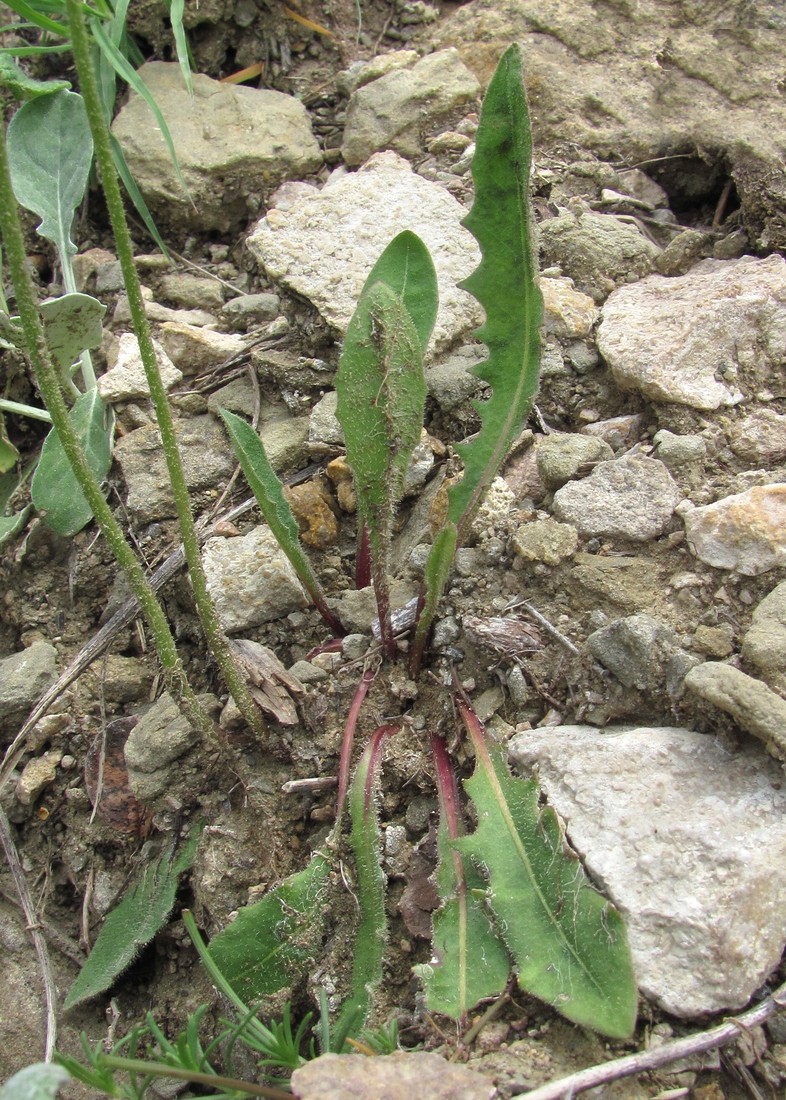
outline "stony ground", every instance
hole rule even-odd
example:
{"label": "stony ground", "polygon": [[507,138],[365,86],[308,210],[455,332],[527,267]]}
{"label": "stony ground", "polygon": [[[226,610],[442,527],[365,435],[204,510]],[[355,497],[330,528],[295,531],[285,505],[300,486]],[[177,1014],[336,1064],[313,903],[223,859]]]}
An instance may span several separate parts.
{"label": "stony ground", "polygon": [[[458,224],[472,198],[470,167],[481,91],[502,49],[516,39],[524,51],[535,144],[533,187],[546,309],[539,403],[463,549],[436,628],[428,678],[414,686],[397,667],[373,684],[362,728],[394,714],[413,716],[386,761],[382,806],[392,927],[381,1018],[397,1015],[404,1043],[456,1053],[458,1035],[424,1015],[411,964],[426,960],[435,799],[422,739],[429,728],[446,733],[467,767],[444,686],[454,665],[481,715],[521,769],[535,768],[592,875],[626,915],[642,996],[639,1046],[694,1030],[777,986],[784,943],[784,725],[786,674],[786,478],[786,295],[782,81],[777,44],[785,26],[779,4],[471,2],[360,5],[345,3],[303,5],[303,14],[337,34],[335,41],[295,23],[282,9],[206,3],[192,32],[196,69],[215,79],[265,57],[265,111],[254,115],[245,91],[207,81],[196,89],[200,111],[183,95],[175,66],[148,65],[147,77],[183,137],[182,165],[199,213],[182,200],[138,103],[127,104],[115,128],[177,257],[170,266],[138,233],[139,264],[170,385],[193,502],[206,521],[205,567],[227,632],[266,645],[298,681],[294,699],[277,698],[266,743],[252,744],[227,702],[180,574],[162,591],[194,686],[212,696],[233,756],[230,768],[186,733],[173,750],[173,721],[144,629],[132,621],[36,725],[3,800],[65,993],[99,925],[140,865],[197,819],[209,822],[184,900],[210,935],[232,912],[304,862],[331,822],[333,792],[281,794],[286,781],[335,775],[344,716],[373,645],[370,594],[354,592],[355,526],[331,384],[351,306],[373,261],[397,230],[412,228],[430,245],[440,277],[441,310],[428,363],[428,420],[396,541],[397,603],[416,593],[442,481],[456,469],[450,446],[475,431],[475,304],[453,286],[475,266],[474,242]],[[3,738],[10,743],[31,705],[125,597],[107,552],[91,527],[65,542],[37,518],[2,553]],[[151,570],[176,548],[177,536],[149,405],[134,370],[135,351],[111,245],[96,202],[78,232],[83,286],[109,304],[102,391],[119,418],[109,498]],[[289,481],[310,556],[349,634],[341,653],[309,656],[328,637],[253,511],[226,518],[247,495],[214,410],[221,405],[253,418],[276,467]],[[609,1055],[609,1048],[517,992],[466,1053],[508,1096]],[[150,1008],[171,1030],[212,993],[176,920],[113,990],[118,1034]],[[745,1051],[604,1091],[610,1097],[779,1095],[786,1069],[786,1031],[776,1020]],[[0,1068],[4,1075],[41,1053],[42,1009],[36,966],[7,874],[1,875],[0,924],[10,995],[0,1015]],[[341,984],[349,922],[337,911],[336,936],[309,982]],[[104,1002],[64,1019],[60,1043],[73,1051],[79,1029],[105,1036]],[[155,58],[170,59],[168,38],[152,4],[134,14]],[[108,764],[95,820],[97,756],[105,740]],[[13,424],[17,446],[34,450],[37,427]],[[31,396],[23,368],[13,366],[10,397]],[[56,276],[41,255],[42,295]],[[294,992],[298,1009],[310,1007],[306,986]]]}

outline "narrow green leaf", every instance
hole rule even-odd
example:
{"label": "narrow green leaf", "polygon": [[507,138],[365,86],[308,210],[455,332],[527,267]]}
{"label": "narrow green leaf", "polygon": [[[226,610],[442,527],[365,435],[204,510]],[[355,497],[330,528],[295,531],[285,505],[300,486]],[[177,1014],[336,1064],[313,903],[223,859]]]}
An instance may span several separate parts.
{"label": "narrow green leaf", "polygon": [[371,1008],[373,992],[382,981],[384,952],[387,936],[387,918],[385,908],[385,891],[386,879],[381,864],[381,838],[374,796],[385,742],[389,736],[398,732],[399,725],[386,725],[378,728],[371,737],[360,759],[350,792],[351,842],[355,859],[356,891],[360,908],[360,921],[354,946],[351,991],[341,1010],[333,1032],[334,1049],[340,1050],[347,1035],[357,1036],[362,1029]]}
{"label": "narrow green leaf", "polygon": [[0,51],[0,86],[5,87],[18,99],[30,99],[44,95],[49,95],[63,89],[68,89],[72,86],[68,80],[49,80],[43,81],[33,78],[17,65],[10,54]]}
{"label": "narrow green leaf", "polygon": [[488,347],[488,359],[471,369],[494,390],[489,400],[474,403],[481,419],[481,430],[471,442],[456,447],[465,465],[464,479],[450,490],[449,518],[458,526],[459,544],[464,542],[476,511],[522,425],[537,390],[540,355],[539,329],[542,316],[542,297],[536,280],[536,252],[532,243],[528,187],[531,158],[531,133],[523,80],[520,48],[514,44],[505,52],[490,83],[482,107],[472,171],[475,184],[475,201],[463,223],[477,239],[483,257],[479,266],[462,285],[483,306],[487,319],[476,334]]}
{"label": "narrow green leaf", "polygon": [[12,470],[15,466],[19,457],[19,453],[17,449],[8,439],[5,426],[5,421],[2,413],[0,410],[0,474],[5,474]]}
{"label": "narrow green leaf", "polygon": [[489,900],[500,934],[515,960],[521,988],[549,1003],[570,1020],[616,1039],[631,1036],[636,1020],[637,992],[624,925],[618,911],[590,884],[576,855],[568,848],[556,814],[550,807],[539,808],[537,782],[511,777],[500,750],[490,742],[469,705],[458,698],[458,707],[476,752],[476,769],[465,786],[477,809],[478,825],[475,833],[453,843],[459,851],[470,856],[489,879]]}
{"label": "narrow green leaf", "polygon": [[426,389],[419,336],[402,298],[383,281],[364,289],[350,323],[336,379],[337,415],[345,434],[347,459],[353,471],[358,503],[358,523],[367,525],[383,646],[390,655],[393,645],[387,578],[387,558],[392,538],[395,511],[403,493],[405,477],[414,449],[420,439],[425,405]]}
{"label": "narrow green leaf", "polygon": [[92,950],[77,978],[69,990],[63,1008],[69,1009],[106,991],[157,933],[166,921],[174,906],[179,876],[190,868],[195,856],[201,829],[194,829],[187,843],[175,854],[170,851],[145,867],[139,880],[105,919]]}
{"label": "narrow green leaf", "polygon": [[[45,522],[60,535],[71,536],[83,528],[92,519],[92,511],[74,475],[56,431],[52,429],[45,439],[39,463],[31,484],[31,496],[36,509],[44,514]],[[79,437],[89,464],[99,482],[104,480],[111,464],[113,425],[113,417],[107,411],[95,389],[79,397],[69,413],[73,426]]]}
{"label": "narrow green leaf", "polygon": [[170,19],[175,40],[176,52],[183,77],[184,83],[189,93],[193,94],[188,44],[183,21],[185,6],[185,0],[170,0]]}
{"label": "narrow green leaf", "polygon": [[437,961],[416,967],[415,972],[424,980],[427,1008],[459,1020],[480,1000],[498,995],[506,986],[511,966],[509,954],[498,937],[485,901],[486,884],[481,874],[468,858],[460,854],[452,843],[462,833],[453,771],[441,738],[432,737],[432,751],[435,761],[440,810],[440,818],[437,842],[439,861],[435,878],[442,904],[433,917],[432,951]]}
{"label": "narrow green leaf", "polygon": [[437,608],[451,570],[457,544],[458,532],[455,524],[448,520],[435,539],[428,556],[424,573],[424,602],[418,621],[412,648],[410,663],[410,671],[413,676],[417,675],[428,636]]}
{"label": "narrow green leaf", "polygon": [[107,307],[90,295],[74,292],[42,303],[40,307],[48,347],[56,363],[62,370],[66,370],[77,361],[85,349],[99,347],[103,337],[102,322]]}
{"label": "narrow green leaf", "polygon": [[33,4],[29,3],[25,0],[10,0],[7,5],[12,10],[26,20],[43,30],[61,37],[67,37],[67,28],[61,23],[57,22],[41,11]]}
{"label": "narrow green leaf", "polygon": [[320,947],[326,920],[325,891],[331,865],[322,855],[316,854],[304,870],[290,876],[258,902],[240,910],[235,920],[210,941],[208,951],[227,982],[247,1005],[290,985],[302,975]]}
{"label": "narrow green leaf", "polygon": [[269,462],[262,442],[250,424],[235,414],[223,409],[219,409],[240,465],[263,515],[279,545],[287,556],[301,583],[328,624],[339,633],[344,633],[341,624],[327,606],[324,594],[313,570],[300,545],[298,524],[285,497],[283,487]]}
{"label": "narrow green leaf", "polygon": [[170,260],[170,255],[157,227],[147,204],[129,168],[121,146],[110,130],[110,141],[114,163],[119,176],[133,204],[144,223],[149,234],[166,258]]}
{"label": "narrow green leaf", "polygon": [[77,249],[70,236],[75,212],[85,194],[93,153],[93,144],[84,104],[80,95],[64,90],[51,95],[39,97],[23,105],[12,118],[7,131],[8,158],[14,192],[19,203],[41,217],[38,233],[55,243],[63,266],[70,274],[70,259]]}

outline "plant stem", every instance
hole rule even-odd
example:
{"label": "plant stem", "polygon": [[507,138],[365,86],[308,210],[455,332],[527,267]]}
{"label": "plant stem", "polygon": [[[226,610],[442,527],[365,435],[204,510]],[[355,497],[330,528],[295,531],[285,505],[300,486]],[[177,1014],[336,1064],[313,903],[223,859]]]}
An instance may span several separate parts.
{"label": "plant stem", "polygon": [[207,1074],[166,1064],[126,1058],[110,1055],[102,1055],[101,1065],[113,1069],[139,1074],[159,1076],[194,1082],[211,1087],[237,1091],[250,1095],[263,1097],[269,1100],[292,1100],[292,1094],[281,1089],[256,1084],[215,1074]]}
{"label": "plant stem", "polygon": [[67,0],[66,4],[75,64],[93,138],[96,162],[106,200],[128,299],[133,325],[157,419],[181,532],[181,536],[198,613],[209,644],[232,696],[245,720],[258,736],[264,735],[265,729],[260,713],[233,658],[207,587],[188,490],[178,449],[174,424],[161,377],[145,310],[117,174],[112,154],[110,137],[90,56],[89,41],[79,0]]}
{"label": "plant stem", "polygon": [[27,269],[23,235],[17,207],[11,184],[4,133],[0,145],[0,227],[10,274],[16,291],[17,303],[27,351],[40,390],[65,453],[98,524],[140,605],[151,630],[170,690],[190,722],[204,733],[212,733],[212,722],[199,705],[185,675],[167,620],[139,562],[128,544],[106,501],[87,461],[79,440],[73,428],[61,390],[59,374],[52,361],[36,305],[32,282]]}
{"label": "plant stem", "polygon": [[17,414],[31,418],[40,420],[51,424],[51,415],[45,410],[7,399],[0,399],[0,400],[0,412],[5,412]]}

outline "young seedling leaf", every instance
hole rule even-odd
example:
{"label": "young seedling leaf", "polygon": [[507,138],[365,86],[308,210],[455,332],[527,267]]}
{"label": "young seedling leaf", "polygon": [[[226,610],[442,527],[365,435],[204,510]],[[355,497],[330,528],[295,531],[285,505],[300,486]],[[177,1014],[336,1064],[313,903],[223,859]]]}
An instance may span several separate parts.
{"label": "young seedling leaf", "polygon": [[226,980],[245,1003],[251,1004],[291,984],[305,971],[321,945],[326,915],[324,893],[330,871],[330,864],[324,856],[316,854],[304,870],[290,876],[256,903],[240,910],[235,920],[210,941],[208,952]]}
{"label": "young seedling leaf", "polygon": [[[45,522],[59,534],[67,537],[76,534],[92,519],[92,511],[74,475],[59,438],[53,428],[45,439],[39,463],[31,483],[31,496],[36,509],[44,514]],[[106,477],[111,463],[113,419],[94,388],[77,399],[69,413],[72,424],[80,440],[90,467],[100,483]]]}
{"label": "young seedling leaf", "polygon": [[471,442],[456,447],[465,465],[464,478],[450,490],[449,517],[457,525],[459,545],[463,543],[479,506],[525,419],[537,389],[540,357],[539,329],[542,316],[542,297],[536,280],[536,253],[532,243],[528,189],[531,158],[531,133],[523,80],[520,48],[514,44],[504,53],[489,86],[482,107],[472,171],[475,184],[475,201],[463,223],[477,240],[483,257],[478,267],[462,286],[481,303],[487,318],[475,335],[488,346],[488,358],[471,370],[493,389],[489,400],[474,403],[481,420],[481,429]]}
{"label": "young seedling leaf", "polygon": [[576,855],[568,847],[557,817],[551,807],[539,808],[537,782],[511,777],[500,750],[490,741],[467,701],[457,698],[458,708],[475,750],[476,771],[464,784],[477,809],[478,827],[473,835],[454,841],[454,848],[470,857],[489,879],[489,901],[500,935],[513,956],[521,988],[554,1006],[564,1017],[613,1038],[629,1038],[636,1021],[637,990],[624,925],[618,911],[591,886]]}
{"label": "young seedling leaf", "polygon": [[200,829],[195,829],[186,844],[175,855],[170,851],[145,866],[140,878],[114,910],[106,917],[92,950],[66,998],[63,1009],[69,1009],[104,992],[131,963],[164,925],[174,906],[179,876],[191,867],[198,845]]}
{"label": "young seedling leaf", "polygon": [[74,292],[42,303],[40,307],[48,348],[58,366],[65,372],[74,364],[85,349],[99,347],[103,337],[102,322],[107,307],[90,295]]}
{"label": "young seedling leaf", "polygon": [[444,744],[440,738],[432,737],[432,753],[435,763],[440,812],[438,839],[439,862],[436,874],[436,880],[442,904],[433,917],[432,949],[437,962],[416,967],[416,973],[424,980],[427,1008],[459,1020],[480,1000],[498,995],[506,985],[511,967],[510,958],[495,929],[485,900],[487,885],[482,875],[467,856],[462,856],[451,843],[463,833],[454,774]]}
{"label": "young seedling leaf", "polygon": [[383,648],[390,657],[394,651],[388,592],[387,561],[396,507],[402,496],[406,472],[422,429],[426,392],[420,338],[402,297],[385,283],[379,282],[364,289],[350,323],[336,380],[337,414],[345,435],[348,462],[352,468],[357,496],[359,525],[367,524]]}
{"label": "young seedling leaf", "polygon": [[385,908],[385,890],[386,880],[381,864],[381,839],[374,796],[385,744],[388,737],[398,732],[399,725],[380,726],[372,735],[360,759],[350,792],[351,842],[355,858],[356,889],[360,910],[360,921],[354,947],[351,991],[341,1010],[333,1033],[334,1049],[340,1051],[347,1036],[357,1036],[365,1024],[371,1005],[373,993],[382,980],[384,951],[387,938],[387,920]]}
{"label": "young seedling leaf", "polygon": [[63,1066],[42,1062],[26,1066],[11,1077],[0,1088],[0,1100],[54,1100],[60,1088],[71,1080],[71,1075]]}
{"label": "young seedling leaf", "polygon": [[284,488],[269,462],[262,442],[250,424],[235,414],[223,409],[219,409],[240,465],[265,519],[278,543],[291,563],[301,583],[325,621],[338,634],[344,633],[341,623],[328,607],[323,591],[300,545],[298,525],[284,494]]}
{"label": "young seedling leaf", "polygon": [[63,90],[30,101],[18,110],[9,123],[7,134],[7,149],[13,189],[19,203],[40,216],[39,234],[54,242],[66,274],[70,273],[70,259],[77,249],[70,236],[75,212],[85,193],[93,155],[93,141],[81,95]]}
{"label": "young seedling leaf", "polygon": [[396,236],[385,249],[374,265],[365,282],[361,297],[377,283],[382,282],[401,298],[417,333],[424,354],[435,322],[438,306],[438,293],[435,268],[428,249],[420,238],[410,231],[404,231]]}

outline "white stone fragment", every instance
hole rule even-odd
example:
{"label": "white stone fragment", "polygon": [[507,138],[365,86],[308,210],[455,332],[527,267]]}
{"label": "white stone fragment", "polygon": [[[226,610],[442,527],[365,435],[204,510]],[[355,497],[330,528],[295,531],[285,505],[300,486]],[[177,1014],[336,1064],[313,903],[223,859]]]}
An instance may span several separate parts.
{"label": "white stone fragment", "polygon": [[786,358],[786,261],[774,254],[762,259],[745,256],[736,260],[703,260],[683,276],[668,278],[656,274],[615,290],[604,304],[597,344],[619,385],[639,391],[650,400],[676,403],[706,411],[737,404],[744,398],[739,385],[739,375],[761,380],[782,369]]}
{"label": "white stone fragment", "polygon": [[373,156],[358,172],[336,176],[317,194],[297,202],[285,211],[274,208],[259,223],[247,241],[250,250],[271,277],[311,301],[328,323],[344,333],[367,275],[382,252],[397,234],[407,229],[417,234],[429,248],[437,271],[440,306],[430,347],[431,353],[452,344],[482,323],[483,313],[475,299],[455,285],[471,273],[481,258],[473,236],[459,224],[467,210],[442,187],[415,174],[406,161],[390,151]]}
{"label": "white stone fragment", "polygon": [[267,525],[259,525],[242,537],[226,539],[218,537],[206,540],[203,551],[203,560],[209,591],[214,600],[222,628],[228,633],[236,633],[285,616],[306,606],[308,602],[292,567]]}
{"label": "white stone fragment", "polygon": [[510,743],[510,761],[526,772],[535,766],[549,802],[566,822],[570,841],[601,888],[620,909],[626,922],[636,975],[641,991],[667,1011],[683,1018],[741,1008],[780,962],[786,938],[786,879],[782,872],[786,855],[786,794],[779,765],[756,747],[730,754],[711,736],[679,728],[612,728],[602,731],[590,726],[564,726],[519,734]]}
{"label": "white stone fragment", "polygon": [[[124,333],[120,336],[116,362],[113,367],[98,379],[98,392],[104,401],[111,403],[149,396],[149,389],[136,337],[130,333]],[[157,341],[153,341],[154,348],[164,389],[168,391],[181,380],[183,376]]]}
{"label": "white stone fragment", "polygon": [[786,564],[786,484],[778,483],[773,485],[757,486],[742,493],[727,496],[711,504],[686,511],[683,517],[689,548],[700,560],[714,567],[732,570],[747,576],[755,576]]}

